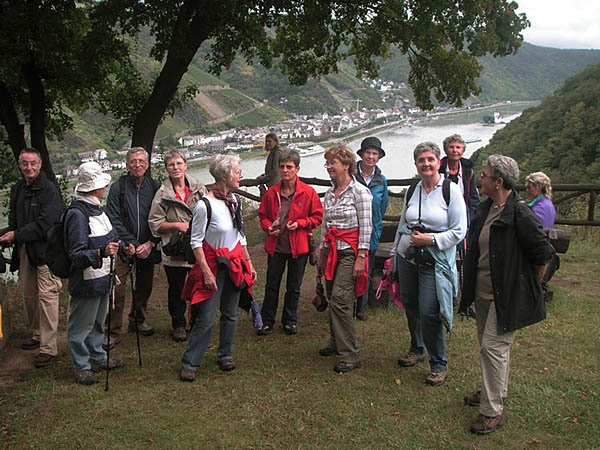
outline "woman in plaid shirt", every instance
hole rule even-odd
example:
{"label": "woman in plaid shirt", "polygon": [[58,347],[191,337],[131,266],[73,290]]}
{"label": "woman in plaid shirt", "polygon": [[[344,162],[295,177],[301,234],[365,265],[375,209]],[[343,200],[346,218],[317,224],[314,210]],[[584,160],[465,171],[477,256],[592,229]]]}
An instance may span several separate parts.
{"label": "woman in plaid shirt", "polygon": [[328,149],[324,156],[326,161],[325,166],[331,178],[332,186],[324,196],[323,237],[320,256],[317,269],[320,274],[325,273],[327,295],[330,301],[329,317],[330,329],[330,340],[328,345],[318,352],[323,356],[339,355],[340,359],[334,370],[339,373],[351,371],[361,366],[360,355],[352,314],[355,299],[366,291],[367,282],[368,253],[372,228],[372,196],[370,190],[355,180],[354,175],[357,170],[356,157],[349,148],[339,145]]}

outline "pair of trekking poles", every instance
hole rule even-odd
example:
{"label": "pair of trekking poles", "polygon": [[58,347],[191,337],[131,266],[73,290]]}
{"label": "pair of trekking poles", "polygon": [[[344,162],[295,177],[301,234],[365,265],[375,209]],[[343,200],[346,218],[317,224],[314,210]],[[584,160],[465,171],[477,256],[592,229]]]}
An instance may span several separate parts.
{"label": "pair of trekking poles", "polygon": [[[115,257],[114,255],[110,257],[110,269],[109,292],[109,303],[107,321],[108,332],[107,337],[107,349],[106,374],[105,391],[109,391],[110,354],[111,344],[110,346],[111,326],[111,311],[114,307],[114,297],[116,273],[115,262]],[[133,273],[136,268],[135,260],[135,256],[128,256],[128,261],[131,288],[132,298],[132,305],[134,313],[135,329],[137,345],[139,365],[141,368],[142,364],[140,341],[138,326],[137,310],[136,306]]]}

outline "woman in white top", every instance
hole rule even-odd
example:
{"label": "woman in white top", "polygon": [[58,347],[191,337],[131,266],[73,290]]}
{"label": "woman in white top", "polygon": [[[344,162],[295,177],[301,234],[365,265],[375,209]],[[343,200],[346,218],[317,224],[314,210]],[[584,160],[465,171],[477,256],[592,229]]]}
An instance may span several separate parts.
{"label": "woman in white top", "polygon": [[426,379],[427,384],[437,386],[443,384],[448,372],[448,363],[445,351],[444,327],[449,330],[452,326],[453,298],[458,292],[455,255],[457,245],[465,236],[467,228],[466,206],[459,187],[440,174],[440,151],[435,143],[423,142],[414,149],[414,161],[421,180],[408,191],[413,193],[405,201],[394,244],[395,267],[398,272],[400,292],[407,316],[411,339],[411,345],[407,354],[397,362],[400,366],[408,367],[424,360],[429,352],[430,356],[430,372]]}
{"label": "woman in white top", "polygon": [[204,199],[197,204],[194,210],[192,225],[191,244],[197,262],[189,274],[184,287],[182,298],[191,302],[191,331],[187,348],[182,358],[181,381],[192,381],[205,353],[215,324],[217,306],[220,302],[220,332],[217,359],[219,368],[224,371],[235,370],[233,359],[233,341],[237,318],[238,303],[241,290],[251,286],[256,278],[256,274],[246,247],[240,201],[233,193],[242,177],[239,155],[217,155],[211,162],[209,170],[216,182]]}

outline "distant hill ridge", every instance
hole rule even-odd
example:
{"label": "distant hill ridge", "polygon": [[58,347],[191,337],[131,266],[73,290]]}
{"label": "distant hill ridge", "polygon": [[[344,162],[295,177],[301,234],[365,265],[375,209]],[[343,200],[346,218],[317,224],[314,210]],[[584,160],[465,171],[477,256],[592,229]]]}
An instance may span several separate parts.
{"label": "distant hill ridge", "polygon": [[[390,108],[396,99],[409,99],[412,105],[412,93],[407,89],[383,93],[370,87],[363,81],[356,78],[354,68],[349,60],[340,64],[338,73],[326,76],[319,80],[311,80],[304,86],[291,86],[284,75],[257,66],[251,66],[239,58],[217,78],[208,72],[208,64],[200,57],[207,52],[208,47],[201,50],[186,74],[182,83],[204,86],[200,95],[172,117],[165,118],[157,133],[157,139],[172,145],[175,135],[203,133],[231,128],[244,128],[265,125],[289,118],[293,114],[309,114],[321,112],[338,113],[341,109],[368,108]],[[564,50],[540,47],[524,43],[518,54],[504,58],[485,57],[480,59],[485,71],[479,81],[484,91],[477,98],[469,99],[470,103],[518,100],[543,99],[552,93],[565,79],[581,70],[589,64],[600,61],[600,50]],[[76,129],[66,135],[61,147],[66,147],[70,152],[88,150],[92,148],[117,148],[127,142],[128,137],[124,132],[115,136],[111,121],[97,113],[91,112],[75,119]],[[380,78],[398,83],[406,82],[409,66],[405,57],[400,56],[381,61]],[[156,73],[157,65],[147,55],[150,45],[149,36],[141,35],[142,45],[134,46],[139,54],[136,58],[140,67],[149,73]],[[266,103],[258,106],[257,101]]]}

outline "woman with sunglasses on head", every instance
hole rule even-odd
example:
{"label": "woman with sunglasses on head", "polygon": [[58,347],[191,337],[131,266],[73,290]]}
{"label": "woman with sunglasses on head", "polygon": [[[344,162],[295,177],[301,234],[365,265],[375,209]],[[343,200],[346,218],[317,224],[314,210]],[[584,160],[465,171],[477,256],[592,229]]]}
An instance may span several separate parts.
{"label": "woman with sunglasses on head", "polygon": [[459,311],[465,315],[470,305],[475,303],[482,381],[482,390],[464,397],[465,404],[479,407],[479,415],[470,427],[471,433],[486,434],[493,432],[505,422],[503,406],[507,396],[510,353],[516,330],[545,319],[545,308],[540,281],[553,252],[539,221],[533,212],[513,188],[519,180],[519,169],[515,160],[507,156],[492,155],[486,161],[480,177],[481,193],[489,198],[480,204],[480,209],[471,222],[465,265],[464,286]]}

